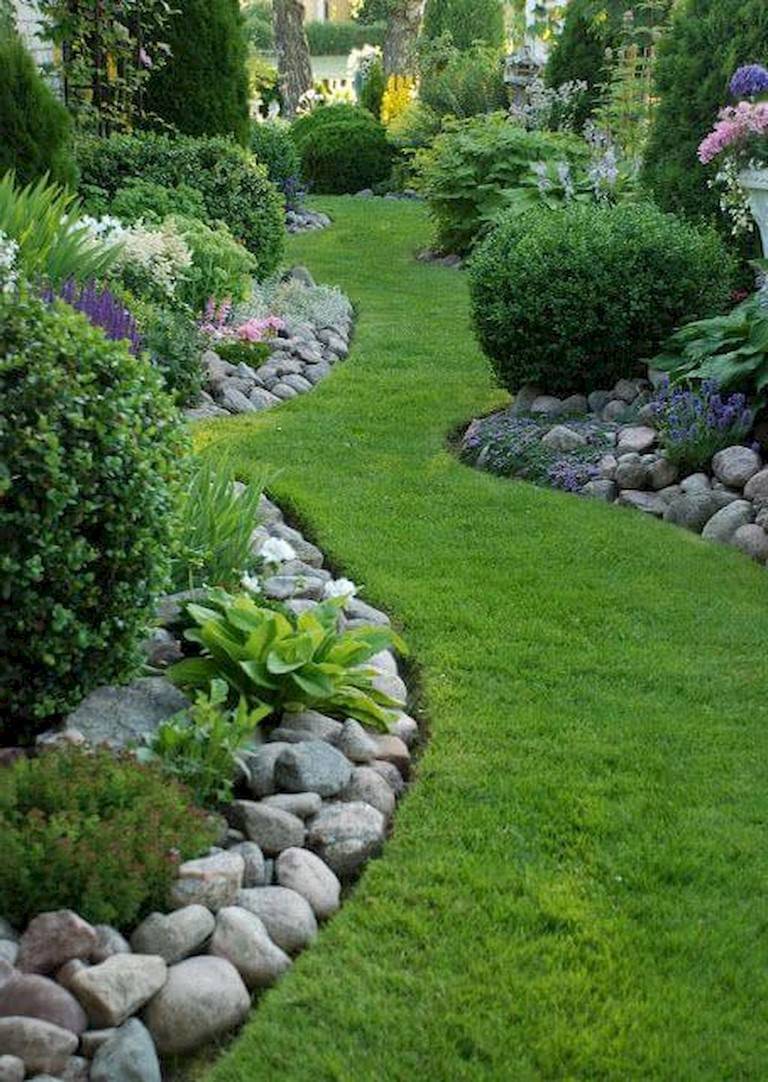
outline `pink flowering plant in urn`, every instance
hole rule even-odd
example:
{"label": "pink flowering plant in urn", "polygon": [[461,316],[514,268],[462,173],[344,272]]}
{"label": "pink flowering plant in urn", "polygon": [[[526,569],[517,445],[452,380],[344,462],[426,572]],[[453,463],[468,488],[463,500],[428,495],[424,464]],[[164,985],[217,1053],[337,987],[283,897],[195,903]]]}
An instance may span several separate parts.
{"label": "pink flowering plant in urn", "polygon": [[764,254],[768,257],[768,69],[758,63],[739,67],[732,77],[729,90],[738,103],[721,110],[714,128],[699,145],[699,160],[705,165],[718,161],[721,168],[715,179],[725,190],[720,204],[732,219],[735,234],[753,229],[752,217],[757,224],[762,238]]}

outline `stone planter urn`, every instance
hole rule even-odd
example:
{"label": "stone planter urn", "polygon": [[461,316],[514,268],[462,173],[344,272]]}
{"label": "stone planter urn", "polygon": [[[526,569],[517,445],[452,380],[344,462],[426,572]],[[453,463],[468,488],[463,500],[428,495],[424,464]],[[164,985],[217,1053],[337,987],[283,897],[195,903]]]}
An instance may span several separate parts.
{"label": "stone planter urn", "polygon": [[768,167],[761,169],[751,169],[743,170],[739,175],[739,181],[747,196],[752,214],[758,226],[761,237],[764,257],[768,258]]}

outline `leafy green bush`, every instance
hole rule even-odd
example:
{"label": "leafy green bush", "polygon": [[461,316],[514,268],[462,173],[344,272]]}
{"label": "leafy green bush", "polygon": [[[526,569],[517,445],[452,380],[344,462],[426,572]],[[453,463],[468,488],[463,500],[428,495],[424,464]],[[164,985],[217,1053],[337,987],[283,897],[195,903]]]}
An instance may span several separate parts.
{"label": "leafy green bush", "polygon": [[247,145],[249,132],[249,92],[246,66],[247,48],[239,0],[175,0],[176,14],[164,32],[170,52],[167,62],[152,74],[147,84],[145,105],[148,112],[184,134],[233,136],[242,145]]}
{"label": "leafy green bush", "polygon": [[289,125],[282,121],[253,122],[251,126],[251,150],[256,160],[266,167],[270,181],[283,193],[289,206],[296,203],[301,185],[301,162],[296,145],[291,137]]}
{"label": "leafy green bush", "polygon": [[361,48],[365,45],[383,46],[387,26],[382,22],[364,24],[356,20],[340,21],[327,20],[322,22],[311,21],[306,24],[306,32],[311,56],[347,56],[352,50]]}
{"label": "leafy green bush", "polygon": [[382,124],[364,109],[342,104],[322,107],[298,119],[293,123],[291,131],[302,161],[302,172],[305,180],[314,191],[326,194],[353,193],[384,181],[391,173],[393,153]]}
{"label": "leafy green bush", "polygon": [[480,247],[472,262],[470,278],[474,321],[479,338],[503,385],[513,390],[530,381],[555,394],[612,387],[619,378],[640,374],[639,361],[653,355],[674,326],[687,319],[721,310],[727,303],[735,271],[734,262],[713,230],[699,230],[648,205],[626,204],[608,208],[577,204],[563,210],[539,210],[505,218]]}
{"label": "leafy green bush", "polygon": [[343,597],[330,600],[301,614],[259,607],[250,595],[231,596],[220,590],[211,591],[205,605],[188,604],[186,610],[192,626],[184,633],[187,640],[199,646],[202,655],[179,662],[168,671],[171,680],[185,690],[206,689],[213,679],[224,679],[229,686],[233,706],[243,696],[251,707],[269,706],[271,712],[312,708],[386,728],[394,702],[373,686],[375,670],[365,665],[376,653],[393,645],[404,651],[404,645],[391,629],[383,627],[363,627],[339,633],[337,629],[338,614],[344,603]]}
{"label": "leafy green bush", "polygon": [[186,217],[205,218],[205,207],[202,195],[199,190],[186,184],[181,184],[177,187],[166,187],[151,181],[134,178],[117,191],[109,207],[109,213],[127,224],[133,224],[141,220],[147,223],[159,223],[171,215],[177,214]]}
{"label": "leafy green bush", "polygon": [[383,98],[387,87],[387,78],[382,59],[377,57],[370,65],[359,92],[359,103],[362,108],[366,109],[374,116],[380,118]]}
{"label": "leafy green bush", "polygon": [[53,182],[74,187],[77,174],[71,150],[71,126],[68,113],[42,78],[33,60],[16,34],[10,33],[0,38],[0,175],[12,169],[22,185],[47,175]]}
{"label": "leafy green bush", "polygon": [[103,191],[109,200],[131,180],[140,179],[173,188],[192,181],[202,195],[208,219],[212,221],[223,220],[234,236],[258,259],[258,276],[267,277],[277,269],[284,251],[284,218],[282,197],[268,179],[266,168],[256,162],[250,153],[225,138],[172,137],[150,133],[138,135],[115,135],[107,139],[82,141],[77,149],[82,182],[90,192]]}
{"label": "leafy green bush", "polygon": [[153,304],[138,304],[132,302],[130,306],[137,316],[142,337],[142,344],[163,379],[165,388],[179,406],[190,406],[198,399],[202,388],[202,366],[201,359],[203,344],[197,325],[186,313]]}
{"label": "leafy green bush", "polygon": [[670,29],[659,45],[656,75],[656,92],[659,100],[646,153],[643,179],[663,209],[681,213],[692,219],[709,218],[718,215],[718,193],[707,186],[712,175],[698,162],[697,151],[699,143],[712,127],[719,109],[729,103],[728,84],[731,76],[739,65],[765,59],[768,55],[768,6],[760,0],[746,0],[733,4],[718,0],[686,0],[675,8]]}
{"label": "leafy green bush", "polygon": [[249,296],[251,280],[257,268],[257,262],[244,247],[235,240],[226,226],[222,222],[210,227],[198,219],[175,216],[168,221],[178,232],[192,253],[192,266],[186,271],[177,291],[180,299],[196,313],[201,313],[210,299],[218,301],[228,299],[239,300]]}
{"label": "leafy green bush", "polygon": [[259,723],[270,711],[266,707],[249,710],[243,698],[235,710],[227,709],[229,689],[225,681],[213,680],[207,692],[200,692],[187,710],[163,722],[155,731],[145,737],[145,745],[136,753],[140,762],[159,764],[163,771],[173,777],[190,790],[197,806],[216,808],[231,800],[234,781],[238,773],[248,776],[248,766],[242,752],[252,740]]}
{"label": "leafy green bush", "polygon": [[205,585],[234,588],[253,563],[250,540],[259,520],[259,505],[263,484],[254,479],[242,492],[234,483],[234,471],[226,461],[219,461],[215,467],[206,460],[196,460],[181,501],[179,516],[179,539],[178,552],[173,565],[173,588],[180,591]]}
{"label": "leafy green bush", "polygon": [[7,173],[0,181],[0,232],[17,244],[16,266],[31,281],[56,286],[72,278],[81,281],[98,278],[106,274],[118,257],[118,249],[107,244],[95,244],[88,228],[82,224],[79,205],[74,197],[56,186],[47,184],[43,178],[23,188],[17,187],[13,173]]}
{"label": "leafy green bush", "polygon": [[503,60],[500,50],[480,46],[461,53],[456,51],[445,64],[430,68],[423,74],[419,96],[420,102],[439,117],[451,115],[460,118],[467,118],[483,114],[494,113],[506,109],[508,103],[507,92],[503,79]]}
{"label": "leafy green bush", "polygon": [[138,645],[158,597],[167,584],[181,440],[179,416],[147,359],[131,355],[126,344],[110,341],[84,317],[60,301],[49,305],[24,295],[0,298],[0,537],[0,659],[0,717],[16,720],[48,717],[74,707],[94,687],[132,676],[139,661]]}
{"label": "leafy green bush", "polygon": [[448,34],[454,46],[463,52],[478,43],[501,49],[505,42],[504,12],[502,0],[427,0],[422,31],[423,37],[427,39],[436,39]]}
{"label": "leafy green bush", "polygon": [[428,202],[430,213],[437,226],[437,243],[443,251],[465,253],[506,207],[509,195],[528,173],[531,163],[544,160],[567,161],[573,165],[586,160],[588,152],[583,140],[568,134],[526,131],[509,123],[504,114],[493,115],[446,123],[445,130],[434,140],[433,144],[416,155],[418,185]]}
{"label": "leafy green bush", "polygon": [[274,39],[273,16],[271,0],[252,0],[243,7],[244,30],[246,39],[253,49],[265,52],[273,52],[275,43]]}
{"label": "leafy green bush", "polygon": [[0,896],[4,915],[20,928],[40,912],[66,908],[75,910],[87,920],[127,929],[153,909],[164,909],[178,863],[202,854],[214,841],[218,833],[216,822],[191,805],[188,794],[158,769],[140,765],[130,756],[117,757],[107,750],[88,751],[69,749],[47,752],[35,759],[23,758],[0,772]]}

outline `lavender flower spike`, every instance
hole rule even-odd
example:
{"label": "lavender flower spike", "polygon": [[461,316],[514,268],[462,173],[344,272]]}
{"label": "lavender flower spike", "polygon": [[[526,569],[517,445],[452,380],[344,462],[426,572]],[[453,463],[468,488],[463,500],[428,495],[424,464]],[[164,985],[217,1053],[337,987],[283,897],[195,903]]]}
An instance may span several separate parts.
{"label": "lavender flower spike", "polygon": [[755,98],[768,92],[768,70],[760,64],[751,64],[740,67],[734,74],[731,80],[730,89],[733,96],[740,100]]}

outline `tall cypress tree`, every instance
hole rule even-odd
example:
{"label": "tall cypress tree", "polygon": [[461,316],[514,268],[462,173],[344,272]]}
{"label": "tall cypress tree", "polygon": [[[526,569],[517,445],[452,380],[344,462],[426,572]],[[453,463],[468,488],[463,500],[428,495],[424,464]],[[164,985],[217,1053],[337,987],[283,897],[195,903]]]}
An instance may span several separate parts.
{"label": "tall cypress tree", "polygon": [[660,45],[656,78],[657,92],[660,98],[645,158],[644,180],[663,209],[682,213],[691,218],[709,217],[717,213],[718,195],[707,186],[713,172],[703,168],[697,158],[697,146],[715,122],[718,109],[730,103],[728,84],[735,69],[742,64],[768,61],[768,3],[764,0],[688,0],[675,12],[670,30]]}
{"label": "tall cypress tree", "polygon": [[474,42],[480,42],[486,45],[502,48],[505,38],[503,4],[500,0],[427,0],[422,34],[426,38],[433,39],[450,32],[454,46],[461,50],[467,50]]}
{"label": "tall cypress tree", "polygon": [[232,135],[245,146],[249,135],[249,90],[246,66],[247,52],[243,23],[238,0],[179,0],[173,5],[179,9],[166,34],[172,54],[167,64],[149,80],[145,102],[146,109],[185,134],[195,135],[216,134]]}

